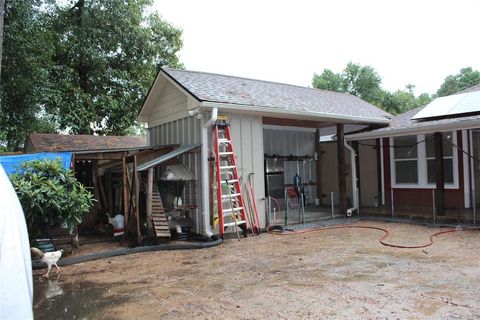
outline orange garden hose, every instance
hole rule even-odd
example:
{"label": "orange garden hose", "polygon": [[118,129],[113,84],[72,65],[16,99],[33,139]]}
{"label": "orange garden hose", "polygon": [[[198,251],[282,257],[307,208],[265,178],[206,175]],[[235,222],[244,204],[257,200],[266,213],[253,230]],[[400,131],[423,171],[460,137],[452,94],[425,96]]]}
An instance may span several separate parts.
{"label": "orange garden hose", "polygon": [[351,229],[355,228],[360,229],[369,229],[378,230],[386,233],[378,240],[382,245],[395,248],[399,248],[412,249],[430,247],[433,243],[433,238],[442,234],[465,231],[479,230],[479,227],[465,228],[458,228],[441,231],[434,233],[429,236],[429,241],[427,244],[410,246],[404,245],[400,245],[389,243],[384,241],[389,235],[388,230],[379,227],[367,226],[344,225],[342,226],[324,227],[314,228],[297,231],[279,232],[271,230],[272,226],[267,227],[267,232],[271,234],[278,235],[295,235],[313,232],[336,229]]}

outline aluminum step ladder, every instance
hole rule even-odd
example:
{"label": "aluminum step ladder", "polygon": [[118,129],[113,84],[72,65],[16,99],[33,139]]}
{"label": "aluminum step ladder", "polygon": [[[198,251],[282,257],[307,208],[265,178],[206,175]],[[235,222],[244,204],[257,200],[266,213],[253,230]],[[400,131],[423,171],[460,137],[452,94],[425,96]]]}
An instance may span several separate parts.
{"label": "aluminum step ladder", "polygon": [[238,236],[238,227],[244,232],[244,236],[247,236],[246,214],[238,172],[232,143],[231,139],[230,126],[225,117],[219,116],[217,122],[213,125],[214,137],[214,169],[215,173],[217,214],[214,218],[214,228],[218,224],[220,237],[223,238],[224,234],[228,227],[234,227]]}

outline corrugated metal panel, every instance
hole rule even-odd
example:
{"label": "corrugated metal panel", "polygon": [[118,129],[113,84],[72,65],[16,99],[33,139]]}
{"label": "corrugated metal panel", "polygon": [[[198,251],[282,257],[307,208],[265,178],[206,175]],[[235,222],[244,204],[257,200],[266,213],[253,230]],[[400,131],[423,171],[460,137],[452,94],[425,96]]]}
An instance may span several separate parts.
{"label": "corrugated metal panel", "polygon": [[[265,128],[264,130],[263,128],[265,145],[265,153],[271,154],[302,156],[313,156],[315,152],[315,133],[306,131],[296,131],[292,129],[285,130]],[[298,163],[298,172],[302,177],[302,181],[307,182],[311,179],[312,183],[316,181],[316,165],[315,161],[306,161],[302,163]],[[284,161],[284,184],[293,184],[293,178],[297,171],[297,161]],[[312,196],[314,199],[316,196],[316,188],[311,188]]]}
{"label": "corrugated metal panel", "polygon": [[[150,128],[149,129],[149,142],[153,145],[167,145],[172,144],[187,145],[185,144],[197,145],[201,145],[201,125],[200,120],[195,117],[187,117]],[[192,212],[191,218],[196,221],[196,233],[202,233],[203,227],[203,222],[200,210],[202,206],[201,199],[201,186],[202,182],[201,169],[201,158],[200,153],[195,153],[182,154],[182,163],[190,169],[195,177],[197,177],[196,183],[189,183],[184,191],[184,202],[193,201],[197,204],[197,209]]]}
{"label": "corrugated metal panel", "polygon": [[145,163],[144,164],[139,166],[137,170],[139,171],[143,171],[155,166],[156,166],[166,161],[181,155],[190,151],[191,150],[196,148],[200,146],[199,144],[196,144],[192,145],[182,145],[178,148],[168,153],[154,159]]}

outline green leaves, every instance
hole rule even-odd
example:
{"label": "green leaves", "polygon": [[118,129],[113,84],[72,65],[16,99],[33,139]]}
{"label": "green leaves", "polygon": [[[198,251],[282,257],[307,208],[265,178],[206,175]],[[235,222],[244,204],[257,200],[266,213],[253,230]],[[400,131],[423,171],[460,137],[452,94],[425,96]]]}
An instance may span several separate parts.
{"label": "green leaves", "polygon": [[146,10],[151,1],[135,0],[130,1],[110,0],[106,1],[92,0],[93,1],[77,2],[77,6],[58,6],[52,14],[56,32],[54,65],[50,72],[52,82],[57,92],[53,94],[55,100],[46,100],[46,106],[51,113],[58,114],[59,127],[75,133],[123,135],[133,125],[145,94],[160,65],[180,66],[177,55],[182,46],[181,31],[168,24],[156,14],[147,14]]}
{"label": "green leaves", "polygon": [[16,191],[25,213],[30,232],[35,232],[38,223],[45,223],[51,225],[57,225],[65,222],[70,229],[82,221],[82,216],[88,212],[94,200],[92,194],[81,184],[76,179],[72,171],[63,168],[60,161],[47,159],[24,162],[20,167],[17,172],[10,176],[13,185]]}
{"label": "green leaves", "polygon": [[415,98],[413,91],[414,86],[410,84],[406,86],[406,90],[398,90],[394,92],[385,91],[381,87],[381,78],[372,66],[363,66],[349,62],[343,72],[339,74],[335,73],[326,68],[320,75],[314,73],[312,83],[315,88],[346,93],[356,96],[393,114],[399,114],[414,108],[428,104],[432,99],[429,95],[425,93]]}
{"label": "green leaves", "polygon": [[0,94],[0,150],[16,151],[22,148],[27,135],[33,132],[50,133],[62,130],[77,134],[102,134],[121,135],[126,133],[133,125],[146,93],[160,66],[182,67],[177,55],[182,46],[181,30],[169,24],[156,13],[148,13],[151,0],[99,0],[77,1],[27,0],[8,0],[5,12],[4,42]]}
{"label": "green leaves", "polygon": [[453,94],[476,85],[480,84],[480,71],[474,70],[470,67],[465,67],[467,68],[462,68],[458,74],[452,75],[447,76],[437,92],[437,96],[441,97]]}

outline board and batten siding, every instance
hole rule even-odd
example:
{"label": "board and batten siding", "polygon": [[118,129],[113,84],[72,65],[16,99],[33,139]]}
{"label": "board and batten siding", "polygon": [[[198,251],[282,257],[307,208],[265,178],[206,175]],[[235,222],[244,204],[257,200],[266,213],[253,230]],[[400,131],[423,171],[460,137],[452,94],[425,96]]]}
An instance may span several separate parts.
{"label": "board and batten siding", "polygon": [[[201,144],[201,121],[195,117],[187,117],[181,119],[155,126],[148,129],[148,141],[149,145],[165,145],[176,144],[180,145],[191,144]],[[192,188],[186,188],[184,198],[196,201],[197,209],[192,211],[191,217],[195,222],[196,228],[195,232],[201,234],[203,231],[203,220],[201,214],[202,203],[201,190],[202,181],[201,166],[201,152],[197,152],[184,154],[181,159],[181,163],[188,167],[192,172],[197,180],[197,184],[190,184]]]}
{"label": "board and batten siding", "polygon": [[358,148],[359,163],[360,195],[360,206],[369,207],[374,207],[380,205],[380,199],[378,199],[378,170],[377,157],[376,142],[375,138],[370,140],[362,140]]}
{"label": "board and batten siding", "polygon": [[[334,192],[334,204],[338,205],[339,198],[338,189],[338,167],[337,146],[337,142],[326,142],[321,144],[321,164],[322,188],[324,197],[321,203],[331,205],[331,192]],[[346,181],[348,207],[352,206],[352,188],[351,177],[350,152],[345,148],[345,153]]]}
{"label": "board and batten siding", "polygon": [[[258,116],[239,114],[227,114],[230,124],[233,148],[235,153],[238,172],[242,180],[242,189],[245,188],[245,184],[248,180],[248,174],[253,172],[253,184],[258,213],[261,227],[265,227],[266,223],[264,195],[265,186],[264,175],[264,159],[263,130],[262,117]],[[246,198],[243,200],[246,202]]]}
{"label": "board and batten siding", "polygon": [[167,82],[164,87],[158,100],[155,104],[155,107],[149,115],[148,124],[149,127],[154,127],[161,124],[168,123],[172,121],[184,118],[188,116],[187,105],[187,96],[173,85],[169,82]]}

